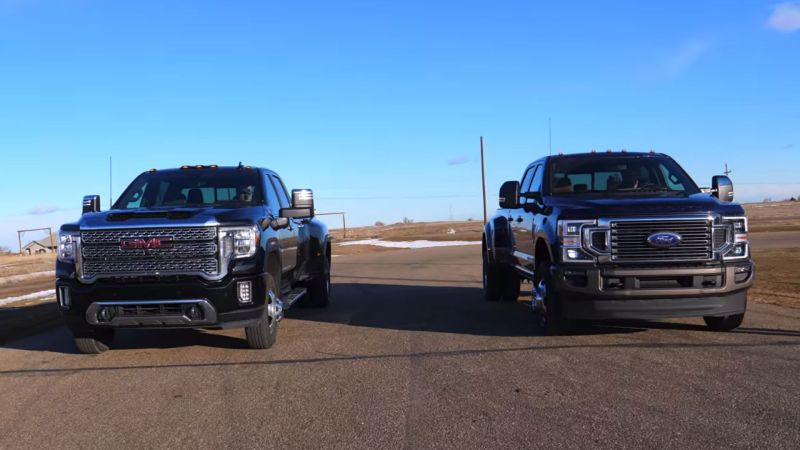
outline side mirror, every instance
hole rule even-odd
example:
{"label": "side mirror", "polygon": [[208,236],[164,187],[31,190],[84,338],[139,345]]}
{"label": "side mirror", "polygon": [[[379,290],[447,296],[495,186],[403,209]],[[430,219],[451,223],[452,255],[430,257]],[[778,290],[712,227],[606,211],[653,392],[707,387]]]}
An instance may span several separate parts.
{"label": "side mirror", "polygon": [[90,195],[88,196],[84,196],[83,201],[82,214],[91,213],[100,211],[100,195]]}
{"label": "side mirror", "polygon": [[717,197],[720,201],[725,202],[732,202],[734,198],[734,194],[732,181],[726,176],[714,176],[712,179],[712,187],[711,191],[713,196]]}
{"label": "side mirror", "polygon": [[520,193],[520,183],[517,181],[507,181],[501,186],[499,194],[499,204],[502,209],[515,209],[519,207]]}
{"label": "side mirror", "polygon": [[292,192],[292,204],[291,208],[284,208],[280,210],[280,217],[287,218],[297,218],[308,219],[314,217],[314,199],[312,190],[308,189],[294,189]]}

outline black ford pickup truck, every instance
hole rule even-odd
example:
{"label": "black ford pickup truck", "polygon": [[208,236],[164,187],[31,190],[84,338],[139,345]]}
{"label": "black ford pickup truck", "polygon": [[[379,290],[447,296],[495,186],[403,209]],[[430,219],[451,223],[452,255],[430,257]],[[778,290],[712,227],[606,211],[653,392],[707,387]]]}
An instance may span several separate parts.
{"label": "black ford pickup truck", "polygon": [[491,301],[513,301],[518,298],[521,280],[532,281],[532,307],[541,314],[546,333],[566,332],[575,320],[622,319],[649,319],[701,316],[711,330],[732,330],[740,325],[745,313],[748,289],[754,282],[754,266],[750,258],[747,221],[742,206],[734,204],[731,180],[723,176],[713,177],[711,191],[699,188],[679,165],[667,155],[654,153],[593,153],[544,157],[528,166],[521,180],[505,182],[500,191],[500,210],[485,226],[483,241],[483,275],[485,298]]}
{"label": "black ford pickup truck", "polygon": [[79,351],[83,353],[99,353],[107,350],[117,328],[244,328],[250,348],[269,348],[274,344],[283,310],[298,302],[313,306],[327,306],[330,290],[330,237],[326,226],[314,218],[313,193],[308,189],[293,190],[290,197],[280,177],[273,171],[241,165],[237,167],[189,166],[167,170],[151,170],[138,176],[124,192],[109,211],[99,212],[99,196],[84,197],[82,216],[78,222],[63,225],[60,230],[56,275],[57,300]]}

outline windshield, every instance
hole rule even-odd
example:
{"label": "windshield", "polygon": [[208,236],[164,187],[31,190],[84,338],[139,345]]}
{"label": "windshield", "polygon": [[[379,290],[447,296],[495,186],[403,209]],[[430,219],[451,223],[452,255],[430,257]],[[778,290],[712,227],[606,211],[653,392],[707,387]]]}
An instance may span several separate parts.
{"label": "windshield", "polygon": [[115,209],[198,207],[220,207],[227,208],[252,206],[263,203],[259,172],[255,170],[247,170],[219,168],[215,169],[189,169],[178,171],[150,172],[140,175],[124,192],[114,205]]}
{"label": "windshield", "polygon": [[656,192],[694,194],[699,193],[697,186],[680,166],[668,157],[633,156],[610,157],[597,155],[597,156],[566,157],[555,159],[551,165],[549,185],[551,195],[557,196],[562,195],[589,194],[620,195],[638,193],[651,193]]}

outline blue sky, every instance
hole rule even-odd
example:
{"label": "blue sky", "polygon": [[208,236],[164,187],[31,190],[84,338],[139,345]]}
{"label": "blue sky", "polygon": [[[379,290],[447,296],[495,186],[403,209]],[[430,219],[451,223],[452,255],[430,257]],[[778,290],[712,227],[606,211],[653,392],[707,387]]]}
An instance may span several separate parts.
{"label": "blue sky", "polygon": [[16,246],[15,229],[51,225],[76,218],[82,194],[99,193],[108,202],[108,157],[113,155],[115,195],[142,170],[200,163],[263,165],[280,172],[290,187],[314,187],[319,211],[346,211],[352,223],[394,222],[406,217],[422,220],[481,217],[481,199],[478,137],[484,135],[487,146],[487,180],[490,202],[503,180],[518,178],[526,164],[548,152],[548,117],[552,117],[553,151],[575,152],[596,149],[659,150],[673,155],[702,186],[728,162],[740,201],[800,194],[800,2],[728,1],[491,2],[369,1],[347,2],[187,2],[63,0],[0,0],[0,152],[3,156],[0,244]]}

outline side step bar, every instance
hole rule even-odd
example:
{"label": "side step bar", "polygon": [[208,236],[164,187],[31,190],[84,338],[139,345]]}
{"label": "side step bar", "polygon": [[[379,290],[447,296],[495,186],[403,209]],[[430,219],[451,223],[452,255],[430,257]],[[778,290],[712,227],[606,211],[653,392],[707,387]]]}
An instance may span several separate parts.
{"label": "side step bar", "polygon": [[298,287],[282,296],[282,300],[285,310],[289,308],[299,300],[304,297],[307,293],[307,289],[304,287]]}

